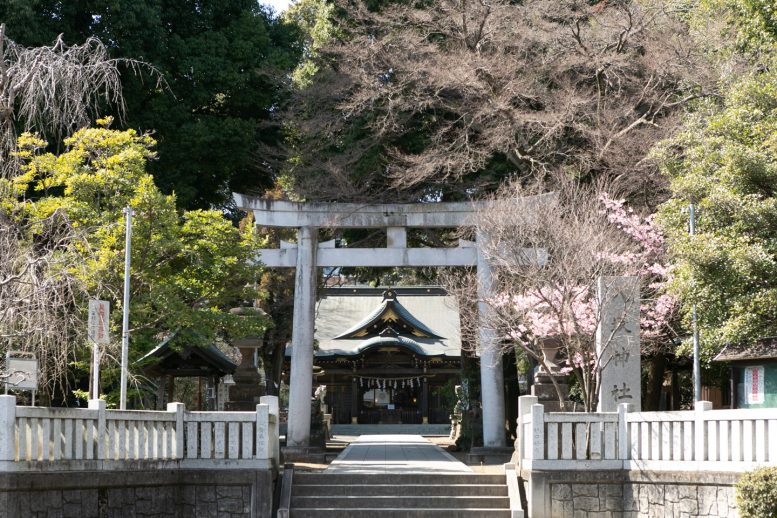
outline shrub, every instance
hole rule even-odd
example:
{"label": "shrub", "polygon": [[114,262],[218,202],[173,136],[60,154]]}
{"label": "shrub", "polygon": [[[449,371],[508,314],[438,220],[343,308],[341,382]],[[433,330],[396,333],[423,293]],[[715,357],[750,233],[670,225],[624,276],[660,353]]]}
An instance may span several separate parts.
{"label": "shrub", "polygon": [[736,485],[736,499],[739,513],[742,518],[777,518],[777,467],[764,467],[744,474]]}

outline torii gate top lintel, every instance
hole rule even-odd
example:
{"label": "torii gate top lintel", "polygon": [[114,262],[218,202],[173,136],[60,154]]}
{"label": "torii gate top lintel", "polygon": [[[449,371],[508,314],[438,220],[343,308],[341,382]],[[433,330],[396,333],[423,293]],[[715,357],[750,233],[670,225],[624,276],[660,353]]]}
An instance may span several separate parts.
{"label": "torii gate top lintel", "polygon": [[[369,228],[409,227],[422,228],[438,228],[468,226],[476,226],[476,213],[489,205],[487,201],[390,204],[371,204],[308,202],[301,203],[282,200],[270,200],[237,193],[233,194],[237,207],[247,211],[253,211],[257,226],[296,228],[308,227]],[[532,208],[544,201],[547,195],[541,195],[524,198],[527,209]]]}

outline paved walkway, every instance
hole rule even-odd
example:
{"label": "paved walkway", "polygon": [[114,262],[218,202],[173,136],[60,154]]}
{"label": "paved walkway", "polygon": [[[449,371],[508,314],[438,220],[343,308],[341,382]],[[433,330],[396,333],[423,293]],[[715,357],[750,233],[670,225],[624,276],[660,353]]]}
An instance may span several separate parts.
{"label": "paved walkway", "polygon": [[329,466],[324,472],[329,473],[458,473],[472,473],[471,469],[438,446],[418,435],[362,435],[348,446]]}

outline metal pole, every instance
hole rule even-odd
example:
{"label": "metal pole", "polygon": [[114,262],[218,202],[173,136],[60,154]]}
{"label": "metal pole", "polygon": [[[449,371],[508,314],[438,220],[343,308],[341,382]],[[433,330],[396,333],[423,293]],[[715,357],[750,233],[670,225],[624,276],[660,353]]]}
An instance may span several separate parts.
{"label": "metal pole", "polygon": [[126,410],[128,366],[129,325],[130,275],[131,245],[132,221],[132,217],[133,211],[131,206],[127,206],[123,211],[126,216],[125,249],[124,293],[123,296],[122,348],[121,357],[121,377],[120,410]]}
{"label": "metal pole", "polygon": [[96,400],[99,399],[99,345],[95,339],[93,342],[93,364],[92,399]]}
{"label": "metal pole", "polygon": [[[697,323],[697,316],[695,302],[692,307],[692,331],[693,353],[693,368],[694,390],[694,401],[701,401],[701,389],[699,349],[699,337]],[[689,206],[689,215],[690,219],[689,226],[689,234],[694,237],[695,233],[695,209],[692,203]]]}

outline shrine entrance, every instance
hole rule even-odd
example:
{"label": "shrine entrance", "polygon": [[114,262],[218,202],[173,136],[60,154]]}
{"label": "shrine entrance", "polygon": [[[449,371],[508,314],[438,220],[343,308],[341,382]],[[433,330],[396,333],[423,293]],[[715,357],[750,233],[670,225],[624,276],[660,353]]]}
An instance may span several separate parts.
{"label": "shrine entrance", "polygon": [[425,286],[421,287],[376,288],[358,287],[324,288],[319,299],[316,311],[314,365],[319,369],[315,382],[327,386],[325,402],[334,424],[434,424],[449,423],[450,410],[443,402],[442,394],[446,388],[452,392],[454,385],[459,384],[462,355],[460,322],[457,301],[441,287]]}
{"label": "shrine entrance", "polygon": [[[492,293],[491,270],[482,245],[489,237],[477,228],[475,214],[485,208],[485,202],[394,204],[304,203],[262,199],[234,193],[237,208],[253,212],[257,227],[298,228],[297,243],[281,242],[280,249],[262,250],[259,260],[268,267],[295,267],[296,271],[291,358],[287,445],[291,447],[307,447],[309,443],[315,322],[316,293],[319,267],[405,267],[472,266],[477,267],[479,328],[477,345],[480,362],[484,447],[501,447],[505,445],[505,408],[503,375],[499,337],[487,326],[489,308],[485,301]],[[461,240],[455,248],[407,248],[407,228],[454,228],[467,226],[476,227],[476,242]],[[318,243],[319,228],[344,229],[386,228],[386,248],[337,248],[335,241]],[[535,212],[548,198],[548,194],[523,199],[525,210]],[[380,408],[373,408],[371,415],[380,417]],[[364,407],[363,392],[359,410]],[[539,258],[529,252],[526,257]],[[376,402],[378,393],[373,393]]]}

